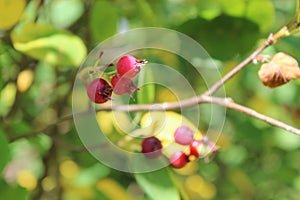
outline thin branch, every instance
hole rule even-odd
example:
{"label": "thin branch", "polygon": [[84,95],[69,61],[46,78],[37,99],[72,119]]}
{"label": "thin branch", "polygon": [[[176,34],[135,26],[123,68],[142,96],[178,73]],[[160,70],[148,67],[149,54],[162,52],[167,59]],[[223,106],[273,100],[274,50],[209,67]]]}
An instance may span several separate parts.
{"label": "thin branch", "polygon": [[[165,103],[151,104],[137,104],[101,107],[95,111],[124,111],[128,112],[149,111],[155,111],[178,110],[184,108],[192,107],[201,104],[207,103],[220,105],[240,112],[261,120],[266,122],[274,126],[281,128],[297,135],[300,135],[300,130],[284,123],[262,114],[255,111],[249,108],[233,102],[230,98],[220,98],[210,96],[213,94],[229,80],[236,74],[250,63],[266,48],[276,42],[276,39],[281,37],[274,37],[271,33],[267,40],[255,51],[248,57],[227,74],[204,93],[198,96],[176,102]],[[46,131],[49,128],[63,121],[68,120],[73,118],[73,114],[71,114],[59,119],[55,122],[42,129],[25,134],[11,139],[11,142],[21,138],[34,136]],[[90,113],[89,111],[85,111],[80,113],[74,113],[74,115],[84,115]]]}
{"label": "thin branch", "polygon": [[[290,132],[300,136],[300,130],[287,124],[280,121],[257,112],[257,111],[233,102],[231,98],[224,98],[214,97],[203,95],[188,99],[182,101],[169,103],[149,104],[124,105],[110,107],[103,107],[96,111],[121,111],[125,112],[152,111],[156,111],[177,110],[182,108],[191,107],[196,105],[205,104],[214,104],[229,108],[248,115],[261,120],[272,125]],[[64,117],[60,119],[54,123],[50,124],[42,130],[29,133],[15,137],[10,140],[11,142],[21,138],[26,138],[35,136],[45,131],[51,127],[63,121],[72,119],[73,116],[72,114]],[[89,112],[86,111],[84,112],[77,113],[73,115],[87,115]]]}
{"label": "thin branch", "polygon": [[270,34],[267,40],[256,50],[249,56],[243,61],[233,69],[229,72],[221,79],[208,89],[207,92],[204,93],[204,95],[211,96],[230,79],[241,70],[244,68],[256,58],[262,51],[275,42],[275,39],[273,38],[273,34]]}
{"label": "thin branch", "polygon": [[300,136],[300,129],[298,129],[294,127],[275,119],[267,116],[256,111],[250,108],[243,106],[232,101],[224,101],[224,99],[220,98],[211,97],[211,103],[226,107],[248,115],[261,120],[272,125],[280,128],[295,134]]}
{"label": "thin branch", "polygon": [[135,111],[133,112],[142,111],[156,111],[175,110],[200,104],[214,104],[218,105],[235,110],[239,112],[244,113],[255,118],[259,119],[272,125],[278,127],[295,134],[300,136],[300,130],[296,128],[282,122],[257,112],[257,111],[233,102],[231,98],[225,98],[213,97],[205,95],[201,95],[194,98],[184,100],[179,102],[171,103],[154,104],[154,105],[150,104],[140,105],[125,105],[100,109],[103,110],[126,111],[130,112]]}

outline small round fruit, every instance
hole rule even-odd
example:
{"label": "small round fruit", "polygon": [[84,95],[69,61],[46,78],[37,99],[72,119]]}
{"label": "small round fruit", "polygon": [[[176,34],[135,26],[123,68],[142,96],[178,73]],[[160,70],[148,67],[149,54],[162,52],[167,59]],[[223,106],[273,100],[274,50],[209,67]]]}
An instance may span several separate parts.
{"label": "small round fruit", "polygon": [[202,140],[195,140],[189,145],[190,151],[190,155],[193,155],[198,158],[200,155],[199,148],[201,144],[202,146],[203,142]]}
{"label": "small round fruit", "polygon": [[89,99],[95,103],[100,104],[105,102],[111,99],[112,92],[112,88],[111,87],[105,80],[101,78],[98,78],[94,80],[88,85],[87,92]]}
{"label": "small round fruit", "polygon": [[140,71],[140,67],[146,63],[147,62],[138,60],[133,56],[129,55],[124,55],[126,56],[121,57],[118,62],[117,65],[117,72],[119,76],[125,76],[130,79],[134,78]]}
{"label": "small round fruit", "polygon": [[174,138],[176,143],[184,145],[188,145],[193,142],[194,138],[194,131],[189,128],[190,127],[185,126],[181,126],[177,128],[174,134]]}
{"label": "small round fruit", "polygon": [[142,153],[147,157],[152,158],[156,158],[160,156],[162,152],[162,145],[160,140],[154,136],[150,136],[152,137],[145,138],[142,143]]}
{"label": "small round fruit", "polygon": [[171,164],[174,168],[181,168],[185,166],[189,161],[188,157],[184,152],[179,150],[179,151],[174,152],[171,156],[169,160]]}
{"label": "small round fruit", "polygon": [[139,90],[139,88],[135,86],[131,79],[130,79],[126,77],[119,77],[118,75],[114,75],[116,76],[112,77],[111,82],[113,88],[113,92],[118,95],[122,95],[127,94],[132,95],[133,92],[137,90]]}

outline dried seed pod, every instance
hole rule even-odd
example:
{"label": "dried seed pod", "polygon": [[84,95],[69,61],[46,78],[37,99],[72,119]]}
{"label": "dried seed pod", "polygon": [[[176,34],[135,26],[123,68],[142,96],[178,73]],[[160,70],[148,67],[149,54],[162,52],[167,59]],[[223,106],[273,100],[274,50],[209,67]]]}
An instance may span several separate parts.
{"label": "dried seed pod", "polygon": [[262,65],[258,73],[260,79],[264,85],[269,87],[272,88],[277,87],[286,83],[293,79],[299,78],[300,76],[300,69],[298,65],[298,62],[292,57],[291,56],[281,52],[280,52],[276,54],[275,55],[269,63],[266,63]]}

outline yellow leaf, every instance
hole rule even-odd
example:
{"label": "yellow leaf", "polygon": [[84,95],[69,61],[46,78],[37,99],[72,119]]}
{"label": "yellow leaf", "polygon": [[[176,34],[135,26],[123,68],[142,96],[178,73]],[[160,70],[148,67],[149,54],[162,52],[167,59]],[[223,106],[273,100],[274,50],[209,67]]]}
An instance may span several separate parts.
{"label": "yellow leaf", "polygon": [[148,130],[148,135],[154,135],[159,139],[161,140],[164,147],[174,142],[174,133],[177,128],[184,125],[184,126],[188,126],[190,128],[195,131],[195,136],[194,134],[195,139],[201,139],[202,135],[198,128],[194,126],[195,125],[188,120],[188,119],[181,115],[171,111],[163,112],[156,111],[154,112],[149,112],[144,115],[141,120],[141,128],[144,128]]}
{"label": "yellow leaf", "polygon": [[22,14],[25,7],[25,0],[0,0],[0,29],[8,29],[10,28],[18,22]]}
{"label": "yellow leaf", "polygon": [[42,60],[48,63],[55,65],[68,65],[79,66],[86,56],[87,50],[84,43],[81,38],[69,32],[57,29],[49,25],[35,24],[27,24],[21,29],[17,29],[11,32],[11,38],[15,49],[37,59]]}

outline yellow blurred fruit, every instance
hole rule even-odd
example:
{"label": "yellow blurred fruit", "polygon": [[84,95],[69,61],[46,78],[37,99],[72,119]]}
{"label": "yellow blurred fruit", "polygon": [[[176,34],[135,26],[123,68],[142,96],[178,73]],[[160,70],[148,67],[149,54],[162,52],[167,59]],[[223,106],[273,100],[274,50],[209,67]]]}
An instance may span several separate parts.
{"label": "yellow blurred fruit", "polygon": [[35,189],[37,185],[37,180],[35,176],[34,176],[32,172],[25,170],[23,170],[19,172],[17,176],[17,181],[19,185],[25,188],[30,191]]}
{"label": "yellow blurred fruit", "polygon": [[31,85],[33,81],[33,72],[30,70],[25,70],[21,72],[20,72],[17,79],[17,87],[20,92],[25,92]]}
{"label": "yellow blurred fruit", "polygon": [[79,168],[77,164],[71,160],[67,160],[63,162],[62,162],[59,167],[60,173],[66,178],[71,178],[75,177],[78,173],[79,172]]}
{"label": "yellow blurred fruit", "polygon": [[42,186],[45,191],[50,191],[55,188],[55,181],[53,177],[47,176],[49,177],[45,177],[42,181]]}

